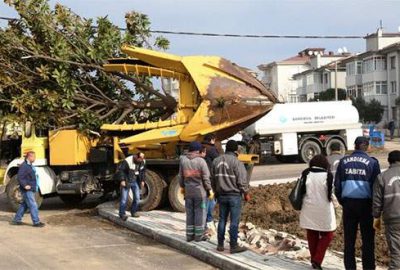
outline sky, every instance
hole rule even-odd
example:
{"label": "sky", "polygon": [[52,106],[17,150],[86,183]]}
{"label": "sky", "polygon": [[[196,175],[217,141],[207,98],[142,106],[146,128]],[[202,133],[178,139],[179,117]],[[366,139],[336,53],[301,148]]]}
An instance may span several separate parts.
{"label": "sky", "polygon": [[[124,27],[124,14],[128,11],[135,10],[149,15],[152,22],[152,29],[157,30],[243,34],[254,34],[265,35],[269,34],[286,35],[364,35],[375,32],[382,19],[384,32],[398,32],[400,24],[400,0],[254,0],[120,0],[116,1],[106,0],[62,0],[56,1],[50,0],[52,5],[57,2],[69,7],[76,13],[87,18],[94,18],[107,15],[118,26]],[[365,50],[365,41],[361,39],[332,40],[328,39],[266,39],[207,37],[165,35],[171,42],[169,52],[181,55],[216,55],[224,57],[238,64],[256,70],[258,65],[280,60],[287,58],[308,47],[322,47],[335,52],[341,47],[346,47],[350,52],[357,53]],[[14,11],[1,2],[0,7],[0,16],[17,16]]]}

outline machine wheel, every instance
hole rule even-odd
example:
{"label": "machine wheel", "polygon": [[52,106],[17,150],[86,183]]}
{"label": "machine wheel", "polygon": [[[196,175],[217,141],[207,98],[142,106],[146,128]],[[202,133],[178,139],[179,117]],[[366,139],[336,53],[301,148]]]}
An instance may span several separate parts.
{"label": "machine wheel", "polygon": [[301,148],[301,158],[303,162],[307,163],[315,156],[321,154],[322,151],[320,146],[317,142],[310,140],[306,140],[308,141],[304,142]]}
{"label": "machine wheel", "polygon": [[83,194],[59,194],[60,199],[67,205],[72,206],[78,205],[80,203],[86,198],[87,194],[85,193]]}
{"label": "machine wheel", "polygon": [[170,204],[175,211],[180,212],[185,212],[185,202],[183,194],[181,194],[180,190],[179,179],[178,181],[178,176],[175,176],[170,183],[168,191],[168,195]]}
{"label": "machine wheel", "polygon": [[332,138],[334,139],[329,140],[326,146],[326,153],[328,156],[332,153],[331,152],[330,148],[333,143],[338,143],[340,146],[342,150],[342,153],[346,153],[345,152],[346,147],[342,140],[336,138]]}
{"label": "machine wheel", "polygon": [[[143,211],[149,211],[153,210],[159,206],[161,202],[163,194],[163,189],[164,187],[163,182],[163,178],[157,173],[151,170],[147,169],[145,179],[145,186],[141,190],[140,209]],[[134,194],[130,190],[128,200],[128,206],[130,207],[132,203]]]}
{"label": "machine wheel", "polygon": [[[8,201],[12,209],[12,210],[17,211],[21,202],[22,202],[22,195],[19,189],[19,183],[17,178],[17,174],[16,173],[11,179],[7,186],[6,192]],[[35,192],[35,197],[38,208],[40,208],[41,205],[43,200],[43,196],[39,193],[41,192]]]}

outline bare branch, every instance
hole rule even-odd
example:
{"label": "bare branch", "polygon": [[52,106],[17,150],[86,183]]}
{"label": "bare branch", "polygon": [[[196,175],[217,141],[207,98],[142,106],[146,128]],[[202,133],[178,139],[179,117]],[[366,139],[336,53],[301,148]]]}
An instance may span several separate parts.
{"label": "bare branch", "polygon": [[120,117],[115,121],[114,122],[113,124],[118,124],[124,120],[128,114],[132,112],[134,110],[131,108],[129,109],[124,110]]}

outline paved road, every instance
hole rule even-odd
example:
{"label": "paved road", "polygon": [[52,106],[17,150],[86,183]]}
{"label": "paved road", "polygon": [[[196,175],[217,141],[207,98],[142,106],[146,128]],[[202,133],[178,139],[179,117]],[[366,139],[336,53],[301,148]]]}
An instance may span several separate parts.
{"label": "paved road", "polygon": [[187,269],[191,270],[204,269],[215,269],[210,266],[148,238],[111,224],[96,215],[93,209],[98,202],[95,198],[90,199],[79,209],[68,208],[57,198],[45,200],[41,212],[41,217],[48,225],[44,228],[33,228],[30,224],[30,219],[27,215],[24,220],[27,225],[19,226],[12,226],[8,223],[13,215],[9,210],[3,193],[0,197],[0,269],[14,269],[18,270],[33,269],[89,269],[104,270],[145,269]]}

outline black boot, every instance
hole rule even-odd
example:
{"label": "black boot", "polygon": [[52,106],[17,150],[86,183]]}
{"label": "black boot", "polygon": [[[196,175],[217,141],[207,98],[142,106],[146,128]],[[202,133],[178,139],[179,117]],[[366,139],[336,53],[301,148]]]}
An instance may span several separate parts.
{"label": "black boot", "polygon": [[236,245],[232,247],[231,246],[230,252],[231,254],[240,253],[248,250],[247,249],[247,248]]}
{"label": "black boot", "polygon": [[124,221],[126,221],[128,218],[128,216],[126,215],[120,215],[120,218]]}
{"label": "black boot", "polygon": [[311,264],[312,264],[312,268],[315,269],[322,270],[322,269],[321,265],[317,263],[312,261]]}

